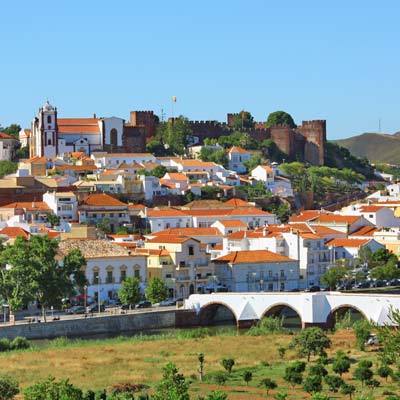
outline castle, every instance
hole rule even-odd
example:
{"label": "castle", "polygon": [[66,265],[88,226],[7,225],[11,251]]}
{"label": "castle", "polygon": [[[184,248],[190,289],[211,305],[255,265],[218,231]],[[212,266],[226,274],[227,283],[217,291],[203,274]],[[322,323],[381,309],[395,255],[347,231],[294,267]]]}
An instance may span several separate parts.
{"label": "castle", "polygon": [[[37,116],[32,123],[32,134],[30,138],[30,156],[53,158],[58,154],[69,152],[80,151],[90,154],[94,151],[123,152],[144,152],[146,148],[146,142],[155,135],[159,120],[153,111],[131,111],[129,122],[117,117],[99,118],[95,115],[91,118],[58,118],[57,109],[48,102],[39,111]],[[240,129],[245,131],[253,138],[259,142],[269,138],[276,144],[279,149],[287,155],[289,159],[298,159],[316,165],[323,165],[326,141],[326,120],[321,120],[302,121],[302,124],[293,128],[286,125],[279,125],[266,128],[264,123],[255,123],[253,128]],[[233,122],[236,114],[228,113],[226,123],[214,121],[190,121],[193,143],[203,143],[205,138],[217,138],[234,132]]]}

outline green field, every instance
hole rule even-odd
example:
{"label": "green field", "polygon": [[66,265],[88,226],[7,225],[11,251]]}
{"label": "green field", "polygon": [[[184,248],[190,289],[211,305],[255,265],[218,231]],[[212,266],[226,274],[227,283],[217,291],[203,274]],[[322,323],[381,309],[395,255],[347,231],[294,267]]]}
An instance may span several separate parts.
{"label": "green field", "polygon": [[[276,380],[278,388],[269,393],[269,399],[278,391],[286,391],[291,399],[300,399],[309,396],[299,387],[291,388],[283,379],[285,366],[291,361],[300,359],[294,350],[288,350],[283,361],[279,356],[277,349],[281,346],[287,346],[293,337],[289,334],[272,334],[265,336],[256,336],[237,335],[233,329],[209,336],[193,338],[193,331],[161,335],[156,336],[74,341],[63,339],[37,345],[31,349],[0,354],[0,368],[18,379],[23,388],[50,375],[59,378],[69,378],[71,382],[85,389],[100,389],[109,387],[114,384],[123,382],[144,383],[152,386],[161,378],[162,368],[167,362],[174,362],[186,377],[192,381],[190,389],[194,396],[218,389],[228,392],[230,399],[254,400],[267,398],[266,391],[259,386],[260,380],[267,377]],[[329,351],[328,356],[340,349],[356,360],[365,359],[376,361],[376,351],[360,352],[355,348],[355,339],[351,330],[343,330],[331,335],[332,347]],[[225,385],[219,386],[213,383],[213,376],[219,371],[223,371],[220,360],[227,357],[235,358],[236,364]],[[374,377],[381,381],[381,387],[374,390],[375,398],[384,398],[383,391],[399,392],[399,384]],[[197,375],[198,362],[197,355],[201,352],[205,354],[205,382],[199,382]],[[358,393],[370,393],[370,389],[362,389],[360,384],[352,379],[352,371],[344,375],[346,381],[357,386]],[[253,372],[253,379],[247,387],[242,378],[243,371],[248,369]],[[335,393],[334,398],[344,398],[341,394]]]}

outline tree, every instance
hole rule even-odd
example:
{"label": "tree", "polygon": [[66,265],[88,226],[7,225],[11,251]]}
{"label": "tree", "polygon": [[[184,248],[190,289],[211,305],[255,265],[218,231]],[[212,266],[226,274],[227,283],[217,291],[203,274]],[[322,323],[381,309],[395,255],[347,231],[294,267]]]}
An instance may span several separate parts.
{"label": "tree", "polygon": [[168,153],[165,148],[164,145],[161,140],[154,138],[153,137],[146,145],[146,151],[156,156],[164,156],[168,154]]}
{"label": "tree", "polygon": [[356,389],[354,385],[344,383],[341,387],[341,393],[345,395],[348,395],[350,400],[352,399],[352,396]]}
{"label": "tree", "polygon": [[330,347],[331,341],[324,332],[319,327],[313,327],[302,330],[299,334],[298,333],[292,341],[292,345],[298,349],[302,355],[307,357],[307,361],[311,361],[310,360],[311,355],[321,355],[324,351],[326,349]]}
{"label": "tree", "polygon": [[249,160],[243,162],[244,166],[246,167],[248,172],[252,171],[255,168],[260,165],[262,165],[263,161],[260,155],[258,154],[253,154]]}
{"label": "tree", "polygon": [[167,299],[168,297],[168,289],[164,282],[163,282],[160,278],[156,277],[151,279],[150,280],[145,290],[146,298],[153,304],[158,303]]}
{"label": "tree", "polygon": [[59,226],[60,222],[60,217],[59,217],[53,213],[48,212],[46,217],[48,222],[50,223],[51,227]]}
{"label": "tree", "polygon": [[200,381],[203,381],[204,373],[204,368],[205,358],[204,353],[199,353],[198,356],[199,366],[198,370],[200,379]]}
{"label": "tree", "polygon": [[226,373],[222,372],[223,371],[219,371],[214,375],[213,380],[214,382],[219,385],[223,385],[225,384],[227,380],[227,376]]}
{"label": "tree", "polygon": [[1,375],[0,378],[0,400],[10,400],[15,398],[15,397],[19,392],[19,387],[18,383],[15,379],[10,376],[6,375]]}
{"label": "tree", "polygon": [[372,391],[375,387],[376,388],[380,386],[380,382],[378,380],[374,379],[370,379],[365,382],[366,386],[368,386]]}
{"label": "tree", "polygon": [[361,381],[362,385],[367,381],[371,380],[373,376],[373,371],[371,370],[372,364],[372,362],[368,360],[363,360],[359,362],[359,363],[353,374],[354,379]]}
{"label": "tree", "polygon": [[54,377],[50,377],[46,379],[26,388],[24,391],[24,400],[62,400],[66,399],[71,400],[83,400],[83,395],[82,390],[78,388],[71,384],[68,380],[64,380],[56,381]]}
{"label": "tree", "polygon": [[221,363],[225,370],[230,374],[231,374],[233,367],[235,364],[235,360],[232,358],[225,358],[221,360]]}
{"label": "tree", "polygon": [[158,166],[151,170],[151,175],[156,177],[158,178],[162,178],[167,172],[167,168],[162,165],[158,165]]}
{"label": "tree", "polygon": [[244,128],[253,128],[254,126],[254,121],[253,117],[250,112],[243,110],[236,114],[233,114],[233,120],[232,127],[237,130],[240,130]]}
{"label": "tree", "polygon": [[303,386],[304,390],[309,393],[321,392],[322,388],[322,379],[320,375],[309,375],[304,381]]}
{"label": "tree", "polygon": [[278,348],[278,353],[280,358],[283,359],[284,359],[286,352],[286,348],[282,346],[281,346],[279,347]]}
{"label": "tree", "polygon": [[337,285],[339,284],[341,280],[345,277],[347,273],[347,269],[344,267],[337,266],[329,268],[326,272],[325,272],[321,278],[321,283],[327,286],[331,290],[335,290]]}
{"label": "tree", "polygon": [[98,229],[104,234],[109,234],[112,232],[110,220],[109,218],[104,218],[96,224],[97,229]]}
{"label": "tree", "polygon": [[16,156],[18,160],[29,158],[29,146],[24,146],[26,147],[22,147],[16,150]]}
{"label": "tree", "polygon": [[21,126],[18,124],[12,124],[7,127],[3,129],[3,132],[16,138],[17,139],[19,139],[19,133],[21,129]]}
{"label": "tree", "polygon": [[201,198],[204,199],[216,199],[220,197],[221,197],[223,192],[221,188],[217,186],[211,186],[207,185],[202,187],[201,188]]}
{"label": "tree", "polygon": [[336,375],[326,375],[324,379],[329,388],[330,391],[335,393],[338,392],[338,391],[343,384],[344,382],[342,378]]}
{"label": "tree", "polygon": [[182,116],[173,119],[171,119],[167,122],[159,123],[156,134],[156,139],[164,142],[167,148],[172,154],[183,155],[185,152],[190,137],[192,133],[188,119]]}
{"label": "tree", "polygon": [[189,386],[184,377],[178,370],[173,363],[168,363],[163,369],[163,377],[161,381],[156,385],[155,391],[152,397],[153,400],[163,400],[167,399],[176,400],[190,400],[189,394],[188,392]]}
{"label": "tree", "polygon": [[342,374],[348,372],[349,370],[351,365],[350,360],[343,352],[337,352],[332,364],[332,370],[336,373],[342,376]]}
{"label": "tree", "polygon": [[119,289],[118,293],[118,297],[123,304],[131,306],[137,304],[140,300],[141,296],[140,285],[140,280],[135,277],[127,277],[122,283]]}
{"label": "tree", "polygon": [[277,387],[277,383],[271,379],[269,378],[265,378],[261,380],[260,385],[261,386],[265,388],[267,392],[267,397],[269,393],[269,390],[272,390],[276,388]]}
{"label": "tree", "polygon": [[317,375],[323,377],[327,375],[328,373],[328,372],[322,364],[318,363],[314,365],[311,365],[309,368],[309,375]]}
{"label": "tree", "polygon": [[6,175],[12,174],[16,172],[18,167],[17,163],[11,161],[5,160],[1,161],[0,162],[0,178],[2,178]]}
{"label": "tree", "polygon": [[228,159],[226,151],[222,148],[216,149],[211,147],[203,146],[200,151],[200,155],[199,156],[202,161],[213,162],[214,162],[225,167],[228,165]]}
{"label": "tree", "polygon": [[387,378],[393,374],[393,370],[387,364],[383,364],[377,369],[377,373],[380,377],[385,379],[387,383]]}
{"label": "tree", "polygon": [[290,367],[286,367],[285,371],[284,380],[290,384],[293,388],[295,385],[299,385],[302,383],[303,379],[302,372],[299,372],[294,369]]}
{"label": "tree", "polygon": [[247,386],[251,380],[252,380],[253,376],[252,372],[249,370],[245,370],[243,373],[243,379],[245,382]]}
{"label": "tree", "polygon": [[282,111],[277,111],[270,113],[267,119],[266,126],[267,127],[269,127],[279,125],[286,125],[292,128],[296,128],[296,125],[291,115],[286,112]]}
{"label": "tree", "polygon": [[0,297],[3,302],[9,305],[10,312],[12,313],[20,309],[34,299],[35,291],[34,274],[35,272],[29,258],[29,242],[25,239],[21,237],[17,237],[13,245],[10,245],[4,248],[0,242]]}
{"label": "tree", "polygon": [[369,337],[371,333],[371,326],[370,322],[364,319],[357,321],[353,324],[353,328],[356,336],[356,341],[358,348],[362,351],[366,350],[365,349],[365,344]]}

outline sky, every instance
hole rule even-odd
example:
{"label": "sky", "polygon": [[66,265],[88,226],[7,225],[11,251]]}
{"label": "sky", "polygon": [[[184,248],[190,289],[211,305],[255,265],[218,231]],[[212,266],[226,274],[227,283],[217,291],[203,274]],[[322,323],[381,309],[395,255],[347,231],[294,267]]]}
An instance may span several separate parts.
{"label": "sky", "polygon": [[162,108],[166,117],[172,115],[172,96],[178,97],[173,112],[195,120],[225,120],[227,112],[250,111],[257,121],[265,121],[269,113],[278,110],[288,111],[299,125],[302,120],[327,119],[328,139],[341,138],[364,132],[378,132],[380,119],[382,132],[392,133],[400,130],[399,110],[400,66],[400,5],[400,1],[340,0],[333,1],[309,0],[203,0],[199,1],[177,0],[78,0],[41,1],[21,0],[0,2],[0,124],[6,126],[15,122],[26,128],[46,99],[58,108],[58,114],[63,117],[116,116],[128,119],[130,110],[152,110],[160,116]]}

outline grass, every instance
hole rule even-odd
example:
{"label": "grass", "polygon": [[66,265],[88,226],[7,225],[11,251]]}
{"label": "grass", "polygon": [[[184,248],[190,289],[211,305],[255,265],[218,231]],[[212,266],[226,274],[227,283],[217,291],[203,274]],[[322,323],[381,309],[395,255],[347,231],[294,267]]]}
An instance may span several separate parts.
{"label": "grass", "polygon": [[[198,395],[217,389],[227,391],[230,400],[260,400],[266,398],[266,391],[258,386],[261,379],[268,377],[278,382],[278,389],[270,391],[269,398],[278,390],[287,392],[290,399],[303,399],[308,396],[301,389],[288,387],[282,378],[287,362],[299,359],[294,350],[288,350],[283,361],[279,356],[277,349],[281,346],[287,346],[293,337],[288,334],[271,334],[267,336],[250,336],[236,335],[233,329],[216,334],[210,330],[190,330],[153,336],[123,337],[101,340],[74,340],[58,339],[31,349],[4,353],[0,354],[0,369],[14,376],[25,387],[50,375],[60,378],[69,378],[71,382],[85,389],[99,389],[108,387],[116,383],[131,382],[152,385],[161,378],[162,366],[170,361],[175,363],[184,374],[192,380],[191,389],[192,393]],[[332,335],[332,348],[330,354],[340,349],[355,359],[366,358],[376,360],[376,352],[361,353],[355,349],[355,339],[351,331],[342,330]],[[223,369],[220,363],[221,359],[229,357],[235,358],[235,366],[225,385],[219,386],[213,383],[213,375]],[[200,382],[195,378],[198,366],[197,355],[202,351],[205,355],[205,382]],[[375,398],[383,398],[382,393],[385,389],[398,393],[398,384],[381,380],[382,387],[374,391]],[[253,379],[247,387],[241,376],[245,369],[250,369],[253,373]],[[345,376],[346,381],[361,386],[351,380],[351,373]],[[345,398],[340,394],[334,394],[334,398]],[[369,393],[367,388],[364,393]]]}

